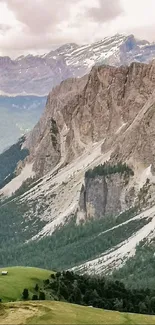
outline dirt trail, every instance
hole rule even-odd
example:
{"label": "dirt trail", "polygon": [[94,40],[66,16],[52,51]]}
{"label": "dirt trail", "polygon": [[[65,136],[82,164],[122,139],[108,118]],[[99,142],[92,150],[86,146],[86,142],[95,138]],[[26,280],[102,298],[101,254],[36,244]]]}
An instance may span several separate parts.
{"label": "dirt trail", "polygon": [[27,323],[28,319],[35,316],[35,315],[40,316],[44,313],[39,306],[34,305],[28,306],[30,305],[22,305],[20,308],[19,306],[17,307],[12,304],[7,308],[5,308],[4,314],[0,315],[0,324],[6,325],[4,324],[11,325],[22,325]]}

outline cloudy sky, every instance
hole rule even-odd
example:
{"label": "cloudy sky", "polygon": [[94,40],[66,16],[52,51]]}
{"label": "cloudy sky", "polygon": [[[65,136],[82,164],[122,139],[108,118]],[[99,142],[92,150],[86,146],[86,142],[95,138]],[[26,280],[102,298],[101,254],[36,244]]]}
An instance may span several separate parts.
{"label": "cloudy sky", "polygon": [[29,52],[34,53],[42,53],[50,50],[58,46],[67,42],[74,42],[80,44],[97,41],[107,36],[118,33],[135,34],[137,37],[151,41],[155,41],[155,0],[0,0],[0,55],[9,55],[14,57],[23,53],[24,54]]}

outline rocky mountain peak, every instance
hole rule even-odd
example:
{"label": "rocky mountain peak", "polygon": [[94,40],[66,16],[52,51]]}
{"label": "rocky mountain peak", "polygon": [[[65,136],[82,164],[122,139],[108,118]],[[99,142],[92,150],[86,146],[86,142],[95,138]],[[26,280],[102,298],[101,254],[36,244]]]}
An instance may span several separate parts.
{"label": "rocky mountain peak", "polygon": [[75,50],[80,46],[74,43],[67,43],[69,44],[65,44],[61,46],[55,50],[53,50],[47,54],[42,57],[44,57],[48,58],[53,57],[55,57],[56,54],[60,56],[63,56],[69,53],[70,53]]}
{"label": "rocky mountain peak", "polygon": [[[134,145],[136,137],[139,136],[137,132],[138,127],[135,126],[137,122],[140,128],[139,122],[140,118],[144,120],[144,113],[147,108],[153,105],[155,80],[155,63],[154,61],[149,64],[133,63],[128,67],[126,66],[117,67],[111,66],[101,66],[93,67],[89,75],[76,79],[68,79],[52,90],[48,97],[46,108],[44,113],[41,119],[29,136],[25,144],[30,152],[30,161],[34,162],[33,168],[36,173],[41,176],[53,169],[57,164],[61,165],[68,164],[83,153],[87,147],[101,141],[103,142],[102,149],[104,152],[118,147],[120,143],[127,141],[126,147],[120,145],[120,157],[126,160],[132,155],[130,147]],[[131,140],[133,136],[133,144],[126,135],[130,133],[130,129],[135,130],[137,135],[130,135]],[[152,160],[150,162],[154,164]]]}
{"label": "rocky mountain peak", "polygon": [[9,57],[0,58],[0,91],[10,94],[30,94],[47,95],[51,89],[67,78],[81,77],[89,73],[94,65],[103,65],[103,64],[115,66],[126,65],[130,65],[132,61],[148,63],[155,57],[155,44],[143,40],[139,40],[134,37],[134,35],[125,35],[117,34],[110,37],[106,37],[102,40],[91,44],[79,45],[73,43],[65,44],[56,49],[42,55],[32,55],[22,56],[13,61]]}
{"label": "rocky mountain peak", "polygon": [[129,52],[137,48],[138,48],[138,46],[136,38],[135,39],[134,35],[130,34],[132,35],[127,36],[124,42],[124,43],[123,45],[122,43],[121,50],[124,50],[124,52]]}
{"label": "rocky mountain peak", "polygon": [[7,56],[3,57],[1,55],[0,60],[0,67],[4,68],[5,66],[5,68],[9,65],[14,65],[14,61],[12,60],[11,59],[11,58]]}

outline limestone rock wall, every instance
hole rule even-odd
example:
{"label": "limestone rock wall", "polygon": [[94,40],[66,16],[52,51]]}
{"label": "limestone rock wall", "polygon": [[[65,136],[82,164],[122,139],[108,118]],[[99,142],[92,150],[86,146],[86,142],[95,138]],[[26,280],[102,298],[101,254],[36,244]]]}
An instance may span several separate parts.
{"label": "limestone rock wall", "polygon": [[83,218],[102,218],[105,216],[113,216],[117,215],[123,211],[128,209],[133,206],[135,193],[128,190],[129,177],[118,173],[113,175],[105,176],[97,176],[94,178],[85,178],[85,185],[82,186],[80,196],[79,204],[78,213],[83,213]]}
{"label": "limestone rock wall", "polygon": [[[30,153],[29,160],[34,161],[33,169],[40,176],[45,174],[56,166],[69,163],[82,154],[86,147],[101,140],[105,143],[103,147],[104,152],[108,150],[112,147],[117,148],[126,140],[127,143],[124,149],[129,148],[126,158],[129,154],[133,146],[133,137],[137,140],[138,133],[135,129],[133,135],[130,129],[134,120],[141,114],[147,105],[153,105],[154,99],[151,100],[154,91],[155,83],[155,62],[149,64],[132,63],[130,67],[117,67],[106,66],[94,67],[88,76],[78,79],[69,79],[63,82],[58,86],[49,94],[45,111],[41,119],[27,139],[25,146],[29,149]],[[147,123],[150,123],[149,129],[144,128],[140,123],[137,128],[141,128],[140,132],[147,136],[151,129],[152,122],[150,120],[153,113],[153,106],[150,110]],[[54,123],[56,131],[56,137],[53,132],[51,123]]]}

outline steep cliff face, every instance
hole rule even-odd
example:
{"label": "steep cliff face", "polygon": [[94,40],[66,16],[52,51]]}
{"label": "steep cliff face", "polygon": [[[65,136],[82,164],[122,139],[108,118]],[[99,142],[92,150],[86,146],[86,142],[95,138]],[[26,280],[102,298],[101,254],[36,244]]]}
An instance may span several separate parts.
{"label": "steep cliff face", "polygon": [[[139,113],[134,121],[129,127],[124,134],[121,135],[117,141],[117,146],[116,144],[115,150],[112,156],[112,159],[121,160],[128,160],[137,168],[141,165],[145,168],[151,164],[153,173],[155,166],[155,143],[154,145],[155,137],[154,131],[155,119],[155,93],[153,93],[148,101],[144,107]],[[102,151],[105,150],[103,145]],[[122,145],[123,142],[123,147]]]}
{"label": "steep cliff face", "polygon": [[74,116],[75,115],[74,111],[76,107],[79,102],[79,95],[86,83],[88,77],[85,77],[81,79],[70,79],[62,83],[57,87],[49,94],[45,111],[42,117],[28,138],[25,144],[30,150],[30,160],[34,161],[34,170],[38,176],[42,176],[44,175],[53,168],[59,163],[64,164],[72,160],[76,156],[81,153],[84,148],[84,144],[78,139],[78,132],[76,135],[76,127],[74,124],[75,121]]}
{"label": "steep cliff face", "polygon": [[[61,85],[56,87],[50,94],[48,98],[46,109],[41,119],[28,138],[25,145],[31,153],[30,160],[34,162],[33,168],[37,175],[41,176],[44,175],[58,164],[61,166],[69,163],[82,154],[87,146],[101,140],[105,142],[103,146],[103,153],[115,145],[120,146],[118,145],[126,140],[129,144],[125,146],[123,150],[132,146],[133,138],[135,143],[136,136],[130,132],[131,127],[134,131],[134,126],[137,122],[140,128],[138,114],[142,115],[142,119],[144,124],[143,114],[143,110],[146,110],[145,116],[151,108],[154,88],[155,84],[155,63],[153,62],[149,65],[134,63],[129,67],[123,67],[117,68],[108,66],[94,67],[89,75],[79,79],[70,79],[61,83]],[[137,126],[135,131],[137,135],[144,132],[137,132]],[[147,119],[152,119],[150,113]],[[129,141],[129,134],[132,139]],[[130,148],[127,150],[129,155]],[[123,133],[123,138],[120,137]],[[138,122],[134,119],[137,118]]]}
{"label": "steep cliff face", "polygon": [[85,185],[82,186],[80,195],[78,213],[77,218],[86,220],[92,218],[102,218],[106,216],[115,216],[122,212],[122,211],[130,209],[134,204],[135,199],[135,195],[134,191],[129,191],[128,182],[129,184],[129,178],[128,176],[117,173],[112,175],[106,176],[97,176],[94,178],[85,178]]}

